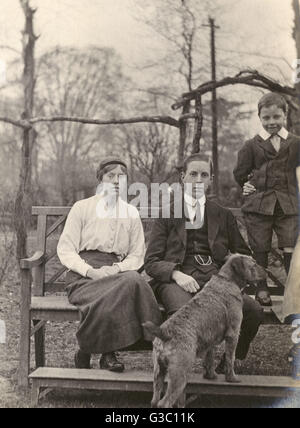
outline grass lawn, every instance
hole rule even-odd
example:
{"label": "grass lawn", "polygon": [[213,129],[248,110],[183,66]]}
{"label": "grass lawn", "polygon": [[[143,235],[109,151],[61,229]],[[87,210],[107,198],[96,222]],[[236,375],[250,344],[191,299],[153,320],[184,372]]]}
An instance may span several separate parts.
{"label": "grass lawn", "polygon": [[[15,269],[11,269],[6,278],[0,287],[0,320],[5,320],[7,331],[7,339],[6,344],[0,344],[0,408],[7,407],[30,407],[29,395],[20,393],[17,388],[16,375],[18,364],[18,347],[20,324],[19,305],[20,285]],[[287,362],[287,356],[291,343],[291,328],[287,326],[263,326],[254,342],[249,356],[242,369],[242,374],[271,375],[290,375],[291,369]],[[71,391],[66,392],[54,391],[45,399],[40,402],[40,407],[53,408],[59,407],[108,408],[136,408],[149,407],[151,399],[150,394],[118,393],[102,393]],[[73,367],[73,361],[74,353],[77,347],[75,338],[76,328],[76,323],[66,323],[62,324],[47,324],[46,341],[47,365],[53,367]],[[300,399],[285,401],[264,400],[256,398],[210,397],[203,397],[193,403],[193,407],[201,408],[206,407],[212,408],[221,407],[300,407]],[[152,372],[152,358],[150,352],[121,353],[120,357],[128,368],[133,368]],[[198,373],[201,369],[201,361],[198,361],[194,369]],[[98,356],[94,356],[92,365],[96,368],[98,364]],[[32,359],[32,369],[35,363]]]}

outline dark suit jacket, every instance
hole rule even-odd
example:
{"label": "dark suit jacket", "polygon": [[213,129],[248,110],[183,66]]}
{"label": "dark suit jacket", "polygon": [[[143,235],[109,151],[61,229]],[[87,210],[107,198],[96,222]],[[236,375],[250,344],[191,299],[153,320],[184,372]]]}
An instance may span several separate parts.
{"label": "dark suit jacket", "polygon": [[265,141],[258,135],[245,143],[244,147],[239,151],[237,165],[234,171],[235,178],[241,187],[248,181],[248,175],[252,175],[250,182],[256,187],[257,191],[252,195],[245,197],[245,202],[243,206],[243,211],[267,215],[272,215],[277,199],[286,215],[298,215],[298,197],[296,173],[296,169],[299,164],[299,152],[300,138],[290,133],[288,137],[278,154],[269,140]]}
{"label": "dark suit jacket", "polygon": [[[161,218],[155,220],[152,230],[150,240],[145,259],[145,269],[147,274],[151,276],[154,280],[167,283],[172,281],[171,277],[174,270],[178,264],[182,264],[185,258],[187,245],[187,240],[186,221],[184,215],[180,218],[174,218],[174,201],[171,205],[171,218],[167,219]],[[206,205],[208,224],[208,238],[213,260],[221,267],[225,259],[229,252],[233,253],[252,254],[240,233],[235,219],[233,214],[228,210],[211,201],[207,201]]]}

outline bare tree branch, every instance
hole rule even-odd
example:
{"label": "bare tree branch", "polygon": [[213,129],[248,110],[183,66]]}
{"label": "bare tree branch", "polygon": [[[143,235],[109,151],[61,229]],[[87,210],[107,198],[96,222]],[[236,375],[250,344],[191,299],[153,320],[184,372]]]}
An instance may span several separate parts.
{"label": "bare tree branch", "polygon": [[19,51],[16,49],[10,46],[6,45],[0,45],[0,49],[5,50],[9,50],[13,52],[18,54],[19,55],[23,54],[21,53],[23,52]]}
{"label": "bare tree branch", "polygon": [[28,121],[24,120],[16,120],[11,118],[5,117],[0,117],[0,122],[2,122],[10,124],[23,129],[30,129],[31,127],[30,123]]}
{"label": "bare tree branch", "polygon": [[258,87],[275,91],[294,97],[298,96],[295,88],[284,86],[273,80],[263,75],[256,71],[245,70],[232,77],[226,77],[220,81],[214,82],[213,81],[207,82],[201,85],[196,89],[187,93],[183,94],[182,98],[177,101],[172,107],[173,110],[176,110],[180,108],[185,105],[185,103],[196,99],[197,94],[202,95],[212,91],[214,89],[223,87],[231,85],[242,84]]}
{"label": "bare tree branch", "polygon": [[59,116],[54,117],[40,117],[34,118],[28,121],[32,125],[43,122],[64,122],[62,121],[80,123],[98,125],[115,125],[124,124],[139,123],[143,122],[148,123],[160,123],[167,124],[174,127],[179,128],[179,121],[169,116],[144,116],[125,119],[116,119],[104,120],[84,118],[77,117]]}

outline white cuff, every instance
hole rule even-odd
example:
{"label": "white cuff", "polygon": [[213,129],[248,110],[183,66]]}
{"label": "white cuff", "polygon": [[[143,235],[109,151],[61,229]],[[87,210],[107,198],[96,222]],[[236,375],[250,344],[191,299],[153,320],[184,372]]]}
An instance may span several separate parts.
{"label": "white cuff", "polygon": [[122,267],[121,269],[120,263],[113,263],[113,266],[117,266],[119,270],[118,274],[119,273],[122,272]]}
{"label": "white cuff", "polygon": [[93,269],[93,267],[87,264],[86,263],[84,267],[83,267],[81,272],[79,272],[83,277],[88,278],[87,275],[88,271],[91,269]]}

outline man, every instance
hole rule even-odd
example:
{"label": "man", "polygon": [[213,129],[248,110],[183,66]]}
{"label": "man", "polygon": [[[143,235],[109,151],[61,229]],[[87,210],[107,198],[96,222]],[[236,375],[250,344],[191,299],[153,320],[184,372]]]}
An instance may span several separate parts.
{"label": "man", "polygon": [[[145,271],[154,279],[153,288],[157,298],[165,307],[169,317],[190,300],[196,293],[200,291],[211,277],[218,272],[229,252],[249,255],[251,253],[240,233],[235,219],[232,213],[228,210],[206,199],[206,194],[212,181],[212,166],[209,160],[201,155],[195,153],[185,160],[181,178],[183,186],[184,196],[179,199],[175,197],[170,206],[171,218],[160,218],[155,221],[145,259]],[[251,342],[256,335],[262,321],[263,311],[260,305],[248,296],[244,294],[244,316],[239,344],[237,349],[236,358],[242,361],[246,358]],[[178,206],[182,206],[182,215],[177,219]],[[225,359],[221,360],[220,372]]]}

